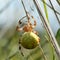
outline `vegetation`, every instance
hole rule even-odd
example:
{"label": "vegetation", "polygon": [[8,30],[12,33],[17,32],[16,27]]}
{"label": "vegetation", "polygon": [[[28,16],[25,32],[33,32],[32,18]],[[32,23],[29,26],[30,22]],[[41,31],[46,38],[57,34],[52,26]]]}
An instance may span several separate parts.
{"label": "vegetation", "polygon": [[[0,37],[0,60],[59,60],[60,58],[57,53],[56,54],[55,48],[51,42],[51,40],[47,30],[43,27],[45,26],[40,25],[42,26],[42,30],[39,25],[38,27],[36,26],[37,29],[33,29],[36,30],[37,30],[38,34],[39,35],[35,35],[33,32],[32,35],[28,35],[32,33],[30,31],[29,33],[23,32],[25,33],[21,32],[17,32],[16,29],[16,25],[18,24],[14,23],[13,26],[9,27],[3,35],[4,36],[0,35],[1,39]],[[52,2],[49,0],[49,2],[50,2],[51,6],[45,2],[47,1],[45,0],[42,1],[42,0],[41,1],[42,4],[44,9],[45,15],[47,19],[49,26],[50,24],[50,23],[49,19],[50,21],[49,16],[47,6],[51,9],[52,9],[53,12],[54,10],[55,18],[57,18],[57,19],[59,25],[60,27],[60,22],[59,17],[57,17],[58,15],[56,14],[60,14],[58,11],[56,11],[53,5],[54,4],[51,4]],[[19,39],[21,39],[21,35],[24,35],[22,37],[23,41],[24,41],[22,45],[24,45],[26,45],[24,44],[28,42],[27,46],[28,46],[28,48],[32,48],[30,47],[32,46],[29,47],[29,46],[32,40],[31,40],[32,38],[34,43],[35,41],[34,49],[26,49],[25,50],[24,46],[22,46],[22,51],[24,55],[24,57],[21,53],[21,50],[19,50]],[[56,36],[54,35],[56,38],[56,43],[57,41],[60,47],[60,28],[57,30]],[[37,41],[39,36],[40,39],[39,46],[37,46],[38,42]],[[21,26],[27,23],[23,20],[22,20],[22,22],[23,22]],[[3,26],[0,27],[0,34],[1,32],[1,30],[3,30],[1,27]],[[33,10],[34,13],[34,10],[35,9],[31,9],[31,12]],[[26,17],[22,18],[26,20],[27,22],[27,17],[26,19],[24,18]],[[6,9],[8,7],[7,5]],[[24,4],[26,3],[25,1]],[[37,10],[36,6],[35,7]],[[50,28],[52,29],[51,26]],[[3,32],[5,31],[2,31],[2,33]],[[58,1],[60,0],[56,0]],[[38,21],[37,19],[36,21]],[[4,9],[5,11],[5,8]],[[32,18],[31,19],[32,21]],[[38,22],[37,23],[38,25]],[[25,41],[26,40],[28,41]],[[29,42],[30,41],[30,43]]]}

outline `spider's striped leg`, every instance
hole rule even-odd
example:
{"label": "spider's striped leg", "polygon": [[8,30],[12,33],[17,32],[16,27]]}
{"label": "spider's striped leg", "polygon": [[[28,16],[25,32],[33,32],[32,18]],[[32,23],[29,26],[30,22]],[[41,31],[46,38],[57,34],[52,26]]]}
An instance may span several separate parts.
{"label": "spider's striped leg", "polygon": [[16,29],[18,32],[22,31],[23,29],[23,27],[21,27],[17,26]]}
{"label": "spider's striped leg", "polygon": [[32,16],[31,16],[34,21],[34,25],[33,23],[32,28],[35,28],[36,26],[36,21],[34,17]]}
{"label": "spider's striped leg", "polygon": [[19,25],[23,23],[19,20],[18,24],[16,28],[17,31],[19,32],[23,30],[23,29],[24,28]]}
{"label": "spider's striped leg", "polygon": [[19,49],[21,52],[22,56],[24,56],[23,52],[22,51],[21,44],[21,40],[19,38]]}

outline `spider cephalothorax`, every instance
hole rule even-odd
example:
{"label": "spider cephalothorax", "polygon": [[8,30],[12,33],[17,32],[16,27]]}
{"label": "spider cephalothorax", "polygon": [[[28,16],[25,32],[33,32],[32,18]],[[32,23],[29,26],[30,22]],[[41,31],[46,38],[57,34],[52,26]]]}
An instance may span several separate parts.
{"label": "spider cephalothorax", "polygon": [[[31,32],[38,33],[35,31],[32,30],[34,29],[36,25],[36,21],[34,20],[34,25],[32,25],[32,23],[30,21],[30,17],[28,15],[28,20],[27,24],[26,24],[22,27],[17,26],[17,31],[22,31],[23,30],[25,32]],[[19,24],[21,24],[22,23],[19,19]],[[34,16],[30,16],[33,18],[31,19],[35,19],[32,17]]]}
{"label": "spider cephalothorax", "polygon": [[[24,31],[24,34],[23,32],[21,39],[20,37],[19,41],[20,39],[19,44],[21,44],[24,48],[29,49],[33,49],[39,45],[40,39],[37,35],[37,33],[38,32],[34,31],[35,25],[36,27],[36,22],[33,16],[31,16],[34,21],[34,23],[33,25],[30,21],[30,18],[28,14],[28,19],[27,24],[26,24],[23,26],[22,27],[18,26],[17,27],[17,31],[22,32],[20,31]],[[19,24],[21,24],[22,23],[19,19]],[[21,49],[21,46],[18,48]]]}

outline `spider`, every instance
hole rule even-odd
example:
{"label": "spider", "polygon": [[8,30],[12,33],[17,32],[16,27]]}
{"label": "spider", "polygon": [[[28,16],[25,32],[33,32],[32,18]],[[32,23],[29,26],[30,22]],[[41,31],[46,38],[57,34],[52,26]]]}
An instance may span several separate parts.
{"label": "spider", "polygon": [[[23,31],[25,32],[23,33],[21,38],[19,40],[19,50],[21,50],[21,44],[24,48],[29,49],[33,49],[39,45],[40,39],[37,34],[38,34],[37,31],[34,30],[34,29],[36,26],[36,21],[32,15],[31,17],[34,21],[34,24],[31,23],[30,19],[30,15],[28,14],[27,13],[27,16],[28,20],[26,25],[25,23],[25,25],[21,27],[22,26],[18,26],[17,25],[16,30],[20,32]],[[19,20],[19,25],[22,24],[21,20]],[[23,55],[22,51],[21,54]]]}

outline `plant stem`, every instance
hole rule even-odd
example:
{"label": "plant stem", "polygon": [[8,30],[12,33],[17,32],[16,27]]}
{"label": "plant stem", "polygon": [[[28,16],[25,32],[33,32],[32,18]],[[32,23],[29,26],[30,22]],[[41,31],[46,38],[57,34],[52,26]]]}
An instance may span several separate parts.
{"label": "plant stem", "polygon": [[[47,6],[53,10],[53,8],[48,4],[44,1],[41,0],[41,2],[45,3]],[[60,13],[59,12],[55,10],[56,13],[60,15]]]}
{"label": "plant stem", "polygon": [[60,21],[56,13],[53,5],[51,1],[52,0],[49,0],[50,3],[53,9],[55,15],[60,25]]}
{"label": "plant stem", "polygon": [[58,56],[60,59],[60,49],[58,44],[53,33],[47,20],[43,14],[43,13],[39,4],[37,0],[33,0],[34,3],[40,16],[44,26],[50,38],[50,40]]}
{"label": "plant stem", "polygon": [[24,19],[26,16],[23,16],[20,20],[20,21]]}
{"label": "plant stem", "polygon": [[46,0],[41,0],[44,1],[43,3],[44,7],[45,14],[48,21],[49,23],[48,17],[48,13],[46,4],[44,3]]}
{"label": "plant stem", "polygon": [[24,8],[25,14],[26,12],[26,16],[27,18],[29,23],[29,16],[27,11],[23,2],[23,0],[21,0],[22,4]]}

